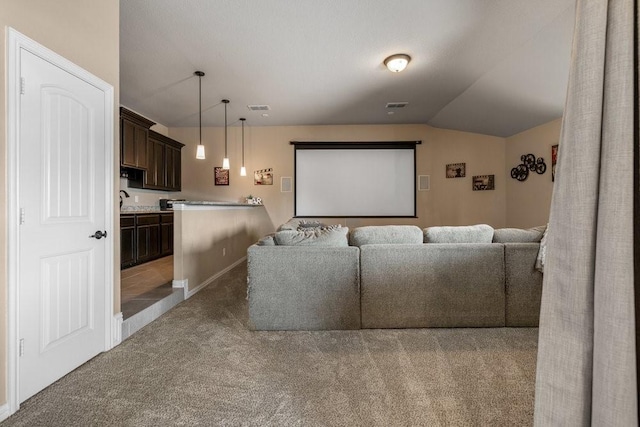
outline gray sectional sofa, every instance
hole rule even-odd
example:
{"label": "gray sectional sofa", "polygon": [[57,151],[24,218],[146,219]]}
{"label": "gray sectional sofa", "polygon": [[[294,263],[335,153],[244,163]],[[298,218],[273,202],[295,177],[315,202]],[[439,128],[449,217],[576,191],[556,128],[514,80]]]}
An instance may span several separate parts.
{"label": "gray sectional sofa", "polygon": [[325,227],[293,220],[282,226],[275,234],[266,237],[248,249],[248,285],[249,313],[252,327],[257,330],[321,330],[375,328],[476,327],[537,326],[540,306],[542,275],[535,266],[543,230],[494,229],[486,225],[462,227],[432,227],[422,230],[414,226],[372,226],[355,228],[351,232],[345,227]]}

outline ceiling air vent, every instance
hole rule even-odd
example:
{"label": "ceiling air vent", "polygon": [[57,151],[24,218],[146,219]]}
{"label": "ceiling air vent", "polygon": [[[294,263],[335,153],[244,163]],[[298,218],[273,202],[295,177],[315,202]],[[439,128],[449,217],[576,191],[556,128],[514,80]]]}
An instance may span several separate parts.
{"label": "ceiling air vent", "polygon": [[385,108],[390,109],[398,109],[406,107],[408,104],[408,102],[390,102],[386,104]]}
{"label": "ceiling air vent", "polygon": [[248,109],[252,111],[266,111],[270,110],[270,106],[268,105],[247,105]]}

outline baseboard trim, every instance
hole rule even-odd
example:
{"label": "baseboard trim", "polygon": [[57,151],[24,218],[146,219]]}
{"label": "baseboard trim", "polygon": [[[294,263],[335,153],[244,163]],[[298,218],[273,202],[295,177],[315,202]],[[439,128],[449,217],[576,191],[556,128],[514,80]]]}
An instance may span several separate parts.
{"label": "baseboard trim", "polygon": [[242,257],[235,262],[219,272],[210,277],[193,289],[185,292],[185,299],[188,299],[220,277],[246,260],[248,258],[245,256]]}
{"label": "baseboard trim", "polygon": [[175,288],[187,288],[188,286],[188,279],[176,280],[174,279],[172,282],[172,287]]}
{"label": "baseboard trim", "polygon": [[0,422],[1,422],[7,419],[11,414],[10,412],[8,403],[5,404],[0,406]]}
{"label": "baseboard trim", "polygon": [[123,316],[122,312],[114,314],[112,321],[112,333],[111,348],[115,347],[121,343],[122,339],[122,332]]}

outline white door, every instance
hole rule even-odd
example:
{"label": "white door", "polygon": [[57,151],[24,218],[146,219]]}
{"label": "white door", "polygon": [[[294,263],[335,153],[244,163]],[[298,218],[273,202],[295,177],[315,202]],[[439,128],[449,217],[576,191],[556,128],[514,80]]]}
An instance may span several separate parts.
{"label": "white door", "polygon": [[106,334],[106,268],[113,268],[105,263],[105,239],[112,239],[111,232],[104,238],[89,237],[99,231],[106,231],[106,211],[105,182],[105,162],[105,92],[24,49],[20,49],[20,74],[22,81],[20,100],[18,149],[19,155],[18,203],[20,208],[18,297],[19,377],[19,402],[23,401],[106,349]]}

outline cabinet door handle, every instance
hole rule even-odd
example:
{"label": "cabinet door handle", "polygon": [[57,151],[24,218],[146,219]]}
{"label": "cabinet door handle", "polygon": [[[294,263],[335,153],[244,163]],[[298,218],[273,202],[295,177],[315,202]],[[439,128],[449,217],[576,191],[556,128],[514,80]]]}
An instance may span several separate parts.
{"label": "cabinet door handle", "polygon": [[94,233],[94,234],[89,236],[89,238],[94,238],[98,240],[102,238],[103,237],[107,238],[107,234],[106,230],[103,232],[99,230]]}

